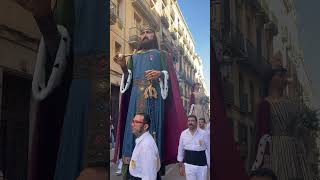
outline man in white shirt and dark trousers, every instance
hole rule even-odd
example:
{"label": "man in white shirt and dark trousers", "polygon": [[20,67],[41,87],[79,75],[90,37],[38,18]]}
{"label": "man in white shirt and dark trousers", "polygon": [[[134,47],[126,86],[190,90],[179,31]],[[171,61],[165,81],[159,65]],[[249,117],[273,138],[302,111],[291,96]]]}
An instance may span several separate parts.
{"label": "man in white shirt and dark trousers", "polygon": [[159,154],[157,146],[152,136],[149,132],[150,123],[150,119],[149,115],[141,113],[137,113],[131,123],[132,129],[133,134],[136,136],[135,145],[130,162],[129,171],[131,176],[130,180],[139,180],[137,179],[146,180],[155,180],[162,179],[158,172],[161,167]]}
{"label": "man in white shirt and dark trousers", "polygon": [[197,117],[193,115],[188,115],[188,129],[184,130],[181,134],[179,142],[178,153],[177,159],[179,163],[179,167],[180,175],[184,176],[185,174],[187,180],[205,180],[207,177],[207,172],[210,165],[210,149],[209,134],[205,131],[197,127]]}

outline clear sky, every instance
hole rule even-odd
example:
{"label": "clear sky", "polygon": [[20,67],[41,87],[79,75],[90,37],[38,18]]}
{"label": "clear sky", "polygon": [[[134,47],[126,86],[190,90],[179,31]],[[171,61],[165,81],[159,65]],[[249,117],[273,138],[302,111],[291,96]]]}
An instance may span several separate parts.
{"label": "clear sky", "polygon": [[191,0],[178,0],[178,3],[192,35],[195,42],[195,50],[197,54],[201,57],[203,64],[203,71],[205,79],[206,86],[210,94],[210,0],[201,0],[197,1]]}
{"label": "clear sky", "polygon": [[301,1],[297,0],[295,3],[297,11],[300,32],[299,36],[303,47],[305,63],[307,67],[310,74],[310,78],[312,82],[313,94],[313,102],[316,108],[320,108],[320,75],[319,77],[320,61],[319,55],[320,49],[319,43],[320,41],[320,25],[316,19],[320,17],[320,13],[319,9],[320,5],[320,1],[316,0],[312,0],[307,3],[305,1]]}

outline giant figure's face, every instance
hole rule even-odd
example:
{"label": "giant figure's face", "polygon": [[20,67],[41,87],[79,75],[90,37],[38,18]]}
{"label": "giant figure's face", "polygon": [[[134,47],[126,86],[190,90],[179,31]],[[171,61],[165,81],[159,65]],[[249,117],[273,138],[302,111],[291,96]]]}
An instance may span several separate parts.
{"label": "giant figure's face", "polygon": [[140,33],[139,38],[141,43],[142,42],[148,40],[153,40],[155,35],[155,33],[151,30],[145,29],[147,30],[142,30]]}
{"label": "giant figure's face", "polygon": [[273,87],[284,88],[285,88],[288,82],[287,72],[283,71],[278,71],[280,72],[275,72],[272,77],[271,82],[273,86]]}
{"label": "giant figure's face", "polygon": [[142,30],[139,36],[139,48],[138,48],[139,50],[144,49],[144,50],[153,49],[157,48],[157,44],[155,32],[149,29],[144,29],[146,30]]}

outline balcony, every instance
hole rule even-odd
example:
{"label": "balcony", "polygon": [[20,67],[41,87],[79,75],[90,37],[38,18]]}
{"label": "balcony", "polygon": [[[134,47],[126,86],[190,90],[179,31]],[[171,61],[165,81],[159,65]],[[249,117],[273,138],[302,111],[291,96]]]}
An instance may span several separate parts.
{"label": "balcony", "polygon": [[145,0],[131,0],[133,6],[136,10],[140,12],[140,13],[151,26],[155,28],[156,31],[159,31],[160,27],[159,25],[161,20],[160,19],[159,15],[151,8],[151,4],[149,4],[149,2]]}
{"label": "balcony", "polygon": [[229,49],[233,56],[240,57],[246,57],[245,46],[244,37],[242,33],[234,26],[232,26],[231,31],[232,32],[226,33],[225,32],[222,40],[223,48],[225,49]]}
{"label": "balcony", "polygon": [[139,28],[137,27],[133,27],[129,28],[129,39],[128,43],[133,46],[136,47],[139,41],[139,35],[138,37],[139,33]]}
{"label": "balcony", "polygon": [[263,56],[262,55],[260,56],[257,55],[257,50],[250,41],[246,40],[247,56],[248,54],[245,64],[249,65],[254,72],[260,74],[262,77],[263,75],[263,73],[267,71],[269,69],[268,60]]}
{"label": "balcony", "polygon": [[175,32],[170,32],[170,34],[173,39],[173,40],[177,40],[177,37]]}
{"label": "balcony", "polygon": [[243,34],[240,30],[239,28],[234,25],[231,25],[231,44],[232,50],[238,54],[239,55],[245,57],[247,56],[246,42]]}
{"label": "balcony", "polygon": [[183,42],[186,46],[188,43],[187,38],[185,37],[183,37]]}
{"label": "balcony", "polygon": [[183,57],[186,63],[190,64],[191,65],[189,58],[187,54],[186,53]]}
{"label": "balcony", "polygon": [[180,36],[183,36],[183,30],[181,26],[179,24],[178,28],[178,32]]}
{"label": "balcony", "polygon": [[179,74],[179,78],[181,81],[185,81],[186,79],[186,75],[184,74],[187,74],[183,71],[181,71],[177,74]]}
{"label": "balcony", "polygon": [[190,77],[186,77],[186,82],[190,85],[192,86],[194,83],[192,78]]}
{"label": "balcony", "polygon": [[213,32],[213,36],[215,41],[221,42],[222,40],[221,26],[220,28],[217,24],[218,27],[214,27],[210,28],[213,30],[210,32]]}
{"label": "balcony", "polygon": [[244,67],[249,68],[260,76],[264,76],[262,72],[264,72],[267,70],[268,66],[268,62],[262,57],[257,55],[257,49],[249,40],[245,38],[243,34],[235,25],[231,25],[231,33],[223,39],[226,45],[225,48],[227,48],[231,51],[232,55],[233,56],[237,57],[237,60],[239,63],[244,65]]}
{"label": "balcony", "polygon": [[109,11],[110,15],[110,25],[114,25],[117,21],[118,15],[117,11],[117,7],[115,3],[110,0],[110,13]]}
{"label": "balcony", "polygon": [[223,83],[224,96],[224,100],[225,104],[229,105],[233,105],[234,103],[234,86],[231,82],[225,81]]}
{"label": "balcony", "polygon": [[183,55],[184,54],[184,50],[182,46],[180,45],[178,45],[177,49],[180,54]]}
{"label": "balcony", "polygon": [[174,20],[175,19],[175,15],[173,9],[171,9],[170,14],[171,18]]}
{"label": "balcony", "polygon": [[248,95],[246,94],[241,94],[239,98],[240,102],[240,112],[245,113],[249,112],[248,111]]}

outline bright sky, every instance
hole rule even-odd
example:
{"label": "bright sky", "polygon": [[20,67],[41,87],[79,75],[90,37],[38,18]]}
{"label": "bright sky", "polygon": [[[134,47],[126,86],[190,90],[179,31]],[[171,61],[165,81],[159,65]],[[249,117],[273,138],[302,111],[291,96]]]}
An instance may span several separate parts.
{"label": "bright sky", "polygon": [[195,50],[197,54],[201,57],[203,65],[203,71],[205,79],[206,86],[210,94],[210,1],[208,0],[190,1],[192,0],[178,0],[178,3],[185,19],[195,42]]}

